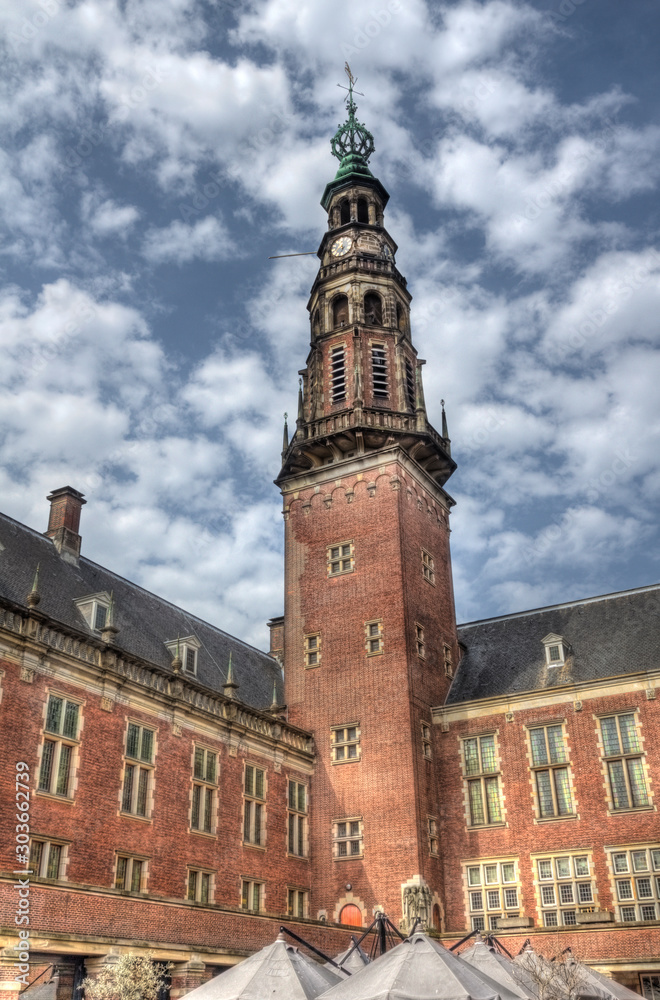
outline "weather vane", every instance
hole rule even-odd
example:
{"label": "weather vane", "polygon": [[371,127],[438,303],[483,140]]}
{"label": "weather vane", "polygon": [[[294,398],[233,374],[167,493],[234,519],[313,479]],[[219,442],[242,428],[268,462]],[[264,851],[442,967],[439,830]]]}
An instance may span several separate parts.
{"label": "weather vane", "polygon": [[356,120],[355,115],[357,108],[353,98],[354,93],[365,96],[359,92],[354,91],[354,85],[357,81],[352,72],[348,63],[346,61],[345,68],[349,83],[349,87],[339,84],[337,85],[348,92],[346,107],[348,112],[348,119],[344,124],[339,126],[337,131],[331,140],[331,149],[334,156],[341,161],[351,154],[357,155],[366,163],[375,149],[374,138],[365,126]]}

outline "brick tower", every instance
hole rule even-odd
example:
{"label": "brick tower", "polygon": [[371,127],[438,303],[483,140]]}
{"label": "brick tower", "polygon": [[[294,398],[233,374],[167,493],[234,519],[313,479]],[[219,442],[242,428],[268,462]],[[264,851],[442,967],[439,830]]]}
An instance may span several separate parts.
{"label": "brick tower", "polygon": [[418,914],[426,924],[441,925],[442,876],[437,828],[439,810],[431,707],[444,703],[458,652],[450,563],[448,514],[453,502],[442,487],[454,469],[444,416],[442,435],[428,424],[422,388],[421,365],[411,339],[409,313],[411,297],[395,263],[396,245],[382,222],[389,195],[367,166],[374,148],[372,135],[357,121],[350,77],[346,120],[331,142],[341,166],[321,198],[329,223],[317,254],[322,262],[310,296],[311,347],[301,381],[296,429],[290,444],[285,438],[282,469],[276,481],[283,493],[285,524],[285,687],[290,721],[313,732],[318,756],[312,787],[308,849],[313,871],[310,916],[368,925],[378,907],[406,928]]}

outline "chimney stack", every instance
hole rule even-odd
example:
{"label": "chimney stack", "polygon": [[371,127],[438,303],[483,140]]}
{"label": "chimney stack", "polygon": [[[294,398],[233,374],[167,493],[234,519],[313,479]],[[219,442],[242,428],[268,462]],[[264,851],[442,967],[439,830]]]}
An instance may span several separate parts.
{"label": "chimney stack", "polygon": [[48,527],[46,535],[52,539],[55,546],[62,558],[77,566],[81,547],[81,537],[78,532],[82,505],[86,503],[84,495],[71,487],[67,486],[53,491],[47,498],[51,504]]}

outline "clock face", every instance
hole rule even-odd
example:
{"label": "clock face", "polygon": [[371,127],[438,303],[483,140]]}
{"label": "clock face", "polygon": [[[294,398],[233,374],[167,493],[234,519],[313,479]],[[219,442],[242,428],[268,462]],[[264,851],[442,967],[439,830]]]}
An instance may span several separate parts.
{"label": "clock face", "polygon": [[335,240],[330,247],[330,252],[333,257],[342,257],[350,251],[352,244],[352,239],[346,235]]}

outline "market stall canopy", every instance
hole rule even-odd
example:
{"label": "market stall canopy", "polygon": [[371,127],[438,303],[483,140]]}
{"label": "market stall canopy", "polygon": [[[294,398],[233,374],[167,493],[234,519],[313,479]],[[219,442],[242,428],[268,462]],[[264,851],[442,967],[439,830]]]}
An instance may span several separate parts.
{"label": "market stall canopy", "polygon": [[188,1000],[314,1000],[322,993],[342,980],[328,968],[317,964],[289,943],[280,935],[274,943],[265,947],[228,971],[224,972],[186,995]]}
{"label": "market stall canopy", "polygon": [[502,954],[482,940],[478,940],[469,948],[460,952],[460,957],[471,965],[478,971],[484,973],[497,983],[524,1000],[535,1000],[538,996],[538,990],[532,978],[525,969],[523,964],[517,963]]}

